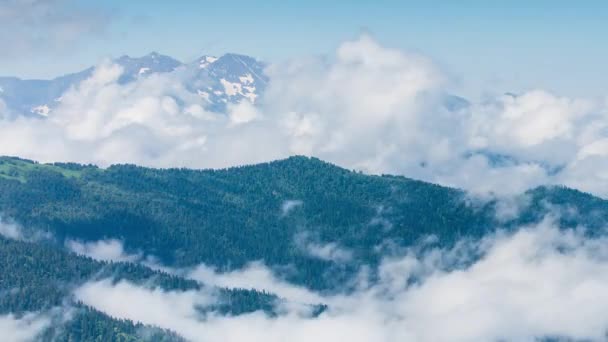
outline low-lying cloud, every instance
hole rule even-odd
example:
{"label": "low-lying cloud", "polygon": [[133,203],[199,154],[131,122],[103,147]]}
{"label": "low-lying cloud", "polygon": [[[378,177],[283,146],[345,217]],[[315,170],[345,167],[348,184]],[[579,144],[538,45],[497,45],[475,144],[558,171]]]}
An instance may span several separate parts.
{"label": "low-lying cloud", "polygon": [[[577,340],[603,340],[608,328],[608,296],[603,294],[608,286],[608,244],[605,238],[587,238],[583,229],[560,230],[548,219],[535,226],[525,227],[514,233],[499,232],[474,243],[469,241],[458,245],[457,250],[427,249],[422,255],[411,252],[384,260],[379,268],[379,281],[372,283],[362,281],[358,291],[351,294],[324,295],[277,280],[267,268],[260,264],[223,275],[208,269],[199,270],[198,280],[215,279],[215,284],[220,286],[254,288],[278,292],[302,303],[319,301],[329,305],[329,309],[314,319],[294,310],[273,319],[260,312],[233,317],[212,315],[205,318],[195,313],[195,306],[208,304],[214,299],[192,291],[175,292],[144,288],[127,283],[96,282],[87,284],[75,292],[77,299],[115,317],[131,319],[173,330],[194,341],[282,341],[286,340],[307,341],[312,335],[319,341],[349,340],[354,341],[475,341],[505,340],[528,341],[546,337],[570,338]],[[464,254],[482,255],[478,260],[465,267],[453,267]],[[132,305],[133,297],[143,305]]]}
{"label": "low-lying cloud", "polygon": [[33,341],[50,326],[51,320],[47,317],[43,315],[32,313],[19,316],[18,317],[12,314],[0,316],[0,332],[2,332],[2,339],[6,341],[17,342],[28,342]]}
{"label": "low-lying cloud", "polygon": [[127,262],[136,262],[141,261],[143,257],[142,253],[129,254],[124,249],[124,245],[122,241],[114,239],[110,239],[106,240],[102,240],[89,242],[83,242],[75,240],[67,240],[65,244],[69,250],[77,254],[93,258],[94,259],[104,261]]}
{"label": "low-lying cloud", "polygon": [[324,243],[316,241],[310,234],[300,233],[295,236],[294,242],[297,248],[301,249],[301,252],[309,256],[323,260],[341,263],[351,261],[353,257],[353,252],[340,246],[334,242]]}
{"label": "low-lying cloud", "polygon": [[[102,280],[88,283],[75,290],[74,294],[76,298],[112,316],[134,320],[162,327],[170,326],[173,330],[182,332],[187,331],[199,321],[199,312],[197,308],[204,307],[213,303],[213,298],[210,292],[199,291],[165,292],[158,288],[144,288],[125,281],[115,283],[109,280]],[[190,335],[183,335],[190,338]]]}
{"label": "low-lying cloud", "polygon": [[322,301],[321,296],[301,286],[296,286],[285,281],[275,275],[273,271],[260,262],[252,262],[242,269],[226,272],[220,272],[213,268],[205,265],[200,265],[193,269],[187,272],[177,272],[184,275],[188,278],[196,280],[207,285],[228,288],[254,289],[260,291],[264,291],[275,294],[283,299],[302,304],[316,304]]}
{"label": "low-lying cloud", "polygon": [[299,200],[287,200],[282,203],[281,210],[281,216],[286,216],[293,210],[303,205],[303,201]]}
{"label": "low-lying cloud", "polygon": [[0,236],[2,236],[9,239],[16,240],[22,240],[24,237],[20,227],[17,225],[13,223],[8,223],[2,222],[0,219]]}
{"label": "low-lying cloud", "polygon": [[27,229],[15,222],[9,219],[3,218],[0,214],[0,236],[8,239],[21,241],[32,242],[37,242],[43,240],[48,240],[52,239],[52,235],[48,232],[40,230],[34,229]]}

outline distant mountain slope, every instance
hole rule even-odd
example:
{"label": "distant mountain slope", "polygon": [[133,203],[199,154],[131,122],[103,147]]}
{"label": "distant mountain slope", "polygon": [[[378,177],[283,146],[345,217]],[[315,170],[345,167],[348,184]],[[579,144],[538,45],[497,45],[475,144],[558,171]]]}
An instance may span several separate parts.
{"label": "distant mountain slope", "polygon": [[237,54],[227,54],[218,58],[209,56],[203,56],[187,66],[186,78],[185,82],[188,89],[202,97],[207,102],[209,110],[216,112],[224,112],[228,104],[243,101],[254,103],[264,91],[269,80],[264,71],[265,65],[251,57]]}
{"label": "distant mountain slope", "polygon": [[[6,103],[9,110],[13,115],[47,116],[58,104],[61,100],[61,96],[71,87],[75,86],[92,75],[95,68],[91,67],[82,71],[48,80],[24,80],[13,77],[0,77],[0,98]],[[124,71],[119,82],[124,84],[154,73],[162,73],[174,71],[178,67],[182,65],[182,63],[169,57],[154,53],[138,58],[132,58],[128,56],[123,56],[113,61],[115,63],[123,67]]]}
{"label": "distant mountain slope", "polygon": [[[192,92],[199,95],[207,102],[209,111],[224,112],[228,103],[236,103],[245,100],[255,103],[256,99],[265,89],[268,79],[264,73],[264,65],[253,58],[246,56],[234,54],[229,54],[219,57],[204,56],[189,64],[185,64],[170,57],[154,52],[142,57],[134,58],[125,55],[112,61],[123,68],[123,73],[117,82],[121,84],[127,84],[140,78],[159,73],[170,73],[180,69],[184,74],[184,86]],[[62,95],[69,89],[92,75],[94,67],[82,71],[48,80],[24,80],[14,77],[0,77],[0,97],[7,105],[9,112],[13,115],[40,116],[45,118],[60,103]]]}
{"label": "distant mountain slope", "polygon": [[0,97],[6,104],[10,113],[14,116],[18,115],[33,116],[47,116],[60,100],[62,94],[72,86],[82,81],[91,75],[93,68],[89,68],[81,72],[64,76],[50,80],[23,80],[12,77],[0,77]]}

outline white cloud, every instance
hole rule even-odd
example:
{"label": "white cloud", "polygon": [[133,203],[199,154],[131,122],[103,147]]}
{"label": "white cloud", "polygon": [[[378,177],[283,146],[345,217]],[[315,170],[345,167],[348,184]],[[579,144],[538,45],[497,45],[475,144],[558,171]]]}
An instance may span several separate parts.
{"label": "white cloud", "polygon": [[[608,321],[600,317],[589,319],[597,314],[602,315],[602,307],[608,298],[597,291],[608,283],[605,273],[608,267],[606,239],[588,240],[576,232],[560,232],[545,222],[538,227],[523,230],[512,236],[500,236],[490,242],[484,258],[467,269],[460,271],[432,271],[421,285],[412,287],[396,296],[395,302],[400,305],[399,314],[409,318],[404,322],[414,333],[414,340],[432,341],[483,340],[532,340],[536,337],[551,336],[563,336],[579,339],[601,340],[604,336]],[[424,268],[429,266],[413,262],[415,266]],[[393,278],[396,273],[388,272]]]}
{"label": "white cloud", "polygon": [[[165,75],[152,75],[129,85],[119,85],[117,81],[122,71],[119,66],[103,63],[96,69],[91,78],[65,93],[59,106],[47,120],[34,120],[25,118],[0,122],[0,153],[27,157],[43,161],[59,160],[72,161],[85,161],[106,165],[120,162],[159,166],[222,166],[257,162],[282,155],[274,152],[281,147],[273,143],[274,137],[252,119],[250,113],[253,109],[246,106],[233,106],[228,116],[215,115],[204,111],[199,97],[185,90],[177,74]],[[238,111],[248,111],[239,115]]]}
{"label": "white cloud", "polygon": [[282,203],[281,210],[281,215],[284,216],[288,215],[291,211],[298,207],[303,205],[303,202],[300,200],[287,200]]}
{"label": "white cloud", "polygon": [[322,260],[331,261],[338,263],[342,263],[350,261],[353,257],[352,251],[345,249],[334,242],[322,243],[316,241],[308,234],[303,233],[295,235],[294,244],[305,254]]}
{"label": "white cloud", "polygon": [[86,284],[75,290],[74,294],[76,298],[93,307],[114,317],[125,318],[162,327],[171,327],[170,329],[181,332],[185,337],[190,338],[197,337],[187,333],[199,324],[197,307],[203,307],[213,303],[213,298],[210,293],[200,291],[165,292],[157,288],[153,289],[139,287],[131,283],[122,281],[115,284],[107,279]]}
{"label": "white cloud", "polygon": [[[289,153],[314,155],[337,162],[346,166],[376,172],[391,169],[396,164],[416,163],[421,151],[429,150],[418,142],[417,131],[427,123],[422,117],[423,113],[436,114],[437,108],[432,108],[441,90],[442,76],[429,61],[419,56],[409,55],[396,50],[382,48],[369,37],[364,36],[359,40],[345,43],[339,48],[334,61],[316,60],[309,62],[292,62],[285,65],[271,66],[268,71],[271,82],[264,99],[266,112],[274,113],[282,131],[288,134]],[[439,148],[434,150],[433,157],[442,159]],[[441,127],[437,125],[435,129],[440,132]],[[446,113],[437,113],[438,117]],[[432,139],[434,135],[426,137]]]}
{"label": "white cloud", "polygon": [[505,95],[499,98],[497,102],[487,105],[475,112],[472,125],[473,131],[472,138],[479,148],[485,148],[496,146],[509,152],[513,149],[520,149],[524,151],[528,148],[556,140],[571,140],[577,135],[575,131],[578,127],[577,121],[583,119],[591,109],[590,104],[583,101],[557,97],[544,91],[534,90],[519,96]]}
{"label": "white cloud", "polygon": [[[271,319],[260,312],[234,317],[213,316],[203,319],[194,314],[194,305],[200,303],[197,296],[189,292],[164,292],[136,287],[130,284],[92,283],[75,292],[79,299],[113,316],[132,319],[174,330],[195,341],[285,341],[307,341],[313,335],[317,341],[351,340],[356,341],[486,341],[494,340],[531,341],[538,337],[566,337],[578,340],[603,340],[608,326],[608,297],[604,290],[608,285],[608,244],[605,238],[586,238],[581,230],[558,230],[549,219],[536,226],[524,228],[514,233],[498,233],[477,243],[464,242],[453,250],[436,249],[420,255],[409,253],[399,258],[385,259],[381,266],[379,282],[348,295],[324,295],[311,292],[291,292],[292,298],[303,302],[319,298],[331,308],[317,318],[305,317],[294,311]],[[220,285],[265,289],[291,287],[298,291],[303,290],[277,280],[271,273],[253,277],[247,269],[222,278]],[[463,253],[482,253],[481,259],[466,267],[449,267],[462,258]],[[258,264],[255,271],[261,274],[269,271]],[[217,278],[218,274],[213,273],[202,278]],[[146,305],[133,305],[133,299]],[[417,282],[407,281],[417,277]]]}
{"label": "white cloud", "polygon": [[350,261],[352,258],[352,252],[344,249],[339,246],[335,243],[319,244],[313,243],[309,243],[305,245],[305,251],[312,256],[324,260],[338,262],[340,263]]}
{"label": "white cloud", "polygon": [[73,161],[107,165],[113,163],[133,163],[159,167],[222,167],[262,162],[297,154],[312,155],[348,168],[374,173],[392,173],[463,188],[480,193],[512,194],[543,184],[563,184],[604,196],[608,194],[606,167],[608,155],[602,151],[608,139],[608,105],[594,101],[562,97],[540,90],[533,90],[518,96],[506,95],[452,112],[443,106],[447,83],[441,71],[429,60],[421,56],[383,47],[367,35],[356,40],[343,43],[331,58],[303,59],[272,65],[266,70],[272,82],[255,107],[248,103],[230,106],[226,115],[206,112],[204,99],[184,89],[181,72],[152,75],[127,85],[118,85],[121,68],[106,62],[101,64],[90,78],[63,95],[62,101],[46,120],[25,119],[0,120],[0,154],[16,155],[41,161]]}
{"label": "white cloud", "polygon": [[107,240],[102,240],[91,242],[82,242],[74,240],[66,240],[66,246],[67,248],[77,254],[87,256],[97,260],[121,262],[136,262],[141,261],[143,256],[142,253],[130,254],[126,253],[122,241],[114,239]]}
{"label": "white cloud", "polygon": [[229,272],[219,272],[212,268],[205,265],[200,265],[186,274],[187,277],[201,282],[207,285],[221,287],[251,289],[273,293],[282,298],[301,303],[317,303],[321,301],[321,297],[314,293],[303,287],[295,286],[275,276],[271,270],[259,262],[253,262],[242,269]]}
{"label": "white cloud", "polygon": [[504,197],[499,199],[496,203],[495,210],[496,208],[495,217],[499,222],[504,222],[517,219],[520,215],[524,209],[528,208],[532,202],[530,195],[519,195],[521,196],[508,197]]}
{"label": "white cloud", "polygon": [[48,232],[38,230],[26,229],[18,224],[10,220],[3,219],[0,214],[0,236],[4,237],[8,239],[30,242],[35,242],[43,240],[48,240],[52,238],[52,235]]}
{"label": "white cloud", "polygon": [[249,101],[243,101],[235,105],[229,105],[230,108],[228,112],[230,121],[230,126],[234,126],[251,122],[259,117],[260,115],[257,110]]}
{"label": "white cloud", "polygon": [[14,240],[21,240],[23,239],[23,235],[20,227],[13,223],[7,223],[0,221],[0,235],[6,238]]}
{"label": "white cloud", "polygon": [[6,341],[17,342],[25,342],[34,341],[44,330],[50,326],[51,320],[45,316],[32,313],[17,317],[11,314],[0,316],[0,332],[2,332],[2,339]]}

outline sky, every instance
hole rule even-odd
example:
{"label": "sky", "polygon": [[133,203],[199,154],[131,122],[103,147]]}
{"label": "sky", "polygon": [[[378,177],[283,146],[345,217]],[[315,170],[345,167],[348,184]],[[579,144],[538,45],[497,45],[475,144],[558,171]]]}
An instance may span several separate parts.
{"label": "sky", "polygon": [[[271,62],[282,61],[303,56],[330,54],[340,43],[364,33],[370,34],[382,45],[421,53],[430,57],[450,75],[456,91],[468,97],[479,97],[487,93],[522,92],[539,88],[570,96],[600,97],[605,96],[608,52],[604,39],[607,33],[608,3],[601,1],[485,1],[318,1],[206,1],[135,1],[9,0],[19,2],[51,3],[69,19],[78,23],[67,29],[80,32],[58,42],[54,41],[56,34],[46,39],[48,44],[33,42],[30,47],[0,58],[0,75],[28,78],[48,78],[79,70],[96,64],[104,58],[125,55],[138,56],[156,51],[187,62],[206,54],[217,55],[230,52],[246,54]],[[26,36],[14,35],[15,26],[23,27],[23,21],[9,21],[0,25],[7,33],[0,41],[5,46],[18,46],[14,41],[40,36],[34,23]],[[43,14],[36,20],[44,30],[44,21],[54,16]],[[65,29],[58,36],[65,36]]]}

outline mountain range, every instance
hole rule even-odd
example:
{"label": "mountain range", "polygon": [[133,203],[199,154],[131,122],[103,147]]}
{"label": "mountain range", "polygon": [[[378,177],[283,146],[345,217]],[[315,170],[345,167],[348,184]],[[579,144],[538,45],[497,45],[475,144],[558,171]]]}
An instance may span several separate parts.
{"label": "mountain range", "polygon": [[[266,63],[249,56],[231,53],[218,57],[204,55],[190,63],[183,63],[169,56],[153,52],[142,57],[134,58],[125,55],[111,61],[124,69],[118,84],[127,84],[155,74],[180,73],[180,79],[187,90],[203,99],[207,110],[218,113],[224,113],[228,104],[235,104],[245,100],[253,104],[262,96],[270,81],[265,72]],[[47,80],[22,79],[15,77],[0,77],[0,97],[10,114],[45,118],[59,105],[65,92],[91,76],[95,68],[90,67],[84,70]],[[465,108],[470,104],[466,99],[448,93],[443,100],[443,105],[449,110],[453,111]]]}
{"label": "mountain range", "polygon": [[[268,79],[264,72],[265,64],[251,57],[237,54],[226,54],[220,57],[203,56],[190,63],[183,63],[171,57],[154,52],[139,58],[133,58],[126,55],[111,61],[123,68],[123,72],[118,82],[123,85],[150,75],[175,72],[179,70],[185,74],[184,85],[189,91],[202,97],[207,103],[207,109],[216,112],[223,112],[228,103],[236,103],[245,100],[255,103],[256,99],[265,89]],[[75,86],[92,75],[94,66],[81,71],[48,80],[26,80],[15,77],[0,77],[0,97],[4,102],[9,112],[21,115],[46,117],[61,101],[62,95],[71,87]]]}

